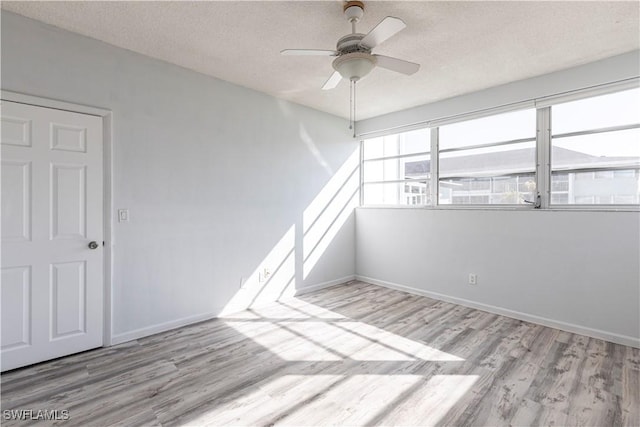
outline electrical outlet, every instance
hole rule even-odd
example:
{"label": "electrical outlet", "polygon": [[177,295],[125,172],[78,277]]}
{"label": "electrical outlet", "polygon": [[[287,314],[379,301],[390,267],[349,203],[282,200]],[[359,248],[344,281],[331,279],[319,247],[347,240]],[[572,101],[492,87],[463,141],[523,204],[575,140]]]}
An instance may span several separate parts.
{"label": "electrical outlet", "polygon": [[469,285],[477,285],[477,275],[473,273],[470,273],[469,276],[468,281]]}
{"label": "electrical outlet", "polygon": [[259,274],[259,282],[262,283],[266,282],[271,276],[271,270],[265,267]]}

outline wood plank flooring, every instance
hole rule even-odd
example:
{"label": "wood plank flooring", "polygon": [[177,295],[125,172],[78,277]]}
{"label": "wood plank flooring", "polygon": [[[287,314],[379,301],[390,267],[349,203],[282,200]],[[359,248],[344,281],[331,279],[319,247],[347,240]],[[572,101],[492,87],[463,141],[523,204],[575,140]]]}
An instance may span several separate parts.
{"label": "wood plank flooring", "polygon": [[72,426],[143,425],[310,425],[563,426],[640,426],[640,350],[360,282],[351,282],[219,319],[204,322],[108,348],[98,349],[6,373],[1,376],[2,425],[30,425],[32,421],[7,420],[7,410],[31,410],[34,417],[38,410],[68,410],[69,420],[49,421],[40,424]]}

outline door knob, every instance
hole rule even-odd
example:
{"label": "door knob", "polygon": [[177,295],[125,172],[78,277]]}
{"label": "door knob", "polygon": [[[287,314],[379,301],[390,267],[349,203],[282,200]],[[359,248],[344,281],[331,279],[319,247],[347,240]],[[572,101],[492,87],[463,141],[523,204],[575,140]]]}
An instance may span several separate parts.
{"label": "door knob", "polygon": [[91,241],[88,245],[89,248],[93,250],[98,248],[98,243],[95,241]]}

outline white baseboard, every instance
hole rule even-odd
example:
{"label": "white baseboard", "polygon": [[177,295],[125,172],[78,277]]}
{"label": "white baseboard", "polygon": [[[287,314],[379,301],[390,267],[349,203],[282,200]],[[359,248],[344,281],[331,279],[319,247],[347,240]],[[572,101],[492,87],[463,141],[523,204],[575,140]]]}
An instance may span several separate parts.
{"label": "white baseboard", "polygon": [[350,275],[337,279],[317,284],[306,286],[296,289],[295,296],[296,296],[308,293],[329,287],[342,284],[356,279],[356,275]]}
{"label": "white baseboard", "polygon": [[[110,345],[114,345],[141,338],[199,322],[216,318],[219,316],[222,310],[210,312],[178,319],[150,326],[119,334],[112,335]],[[345,283],[355,279],[355,274],[341,278],[300,288],[295,291],[296,296],[333,286]]]}
{"label": "white baseboard", "polygon": [[586,327],[543,317],[516,311],[504,308],[428,291],[394,283],[363,276],[355,275],[357,280],[405,292],[451,303],[484,311],[553,328],[569,332],[587,336],[615,343],[633,347],[640,348],[640,339],[628,336]]}
{"label": "white baseboard", "polygon": [[111,339],[111,345],[114,345],[141,338],[164,332],[181,327],[218,317],[219,311],[204,313],[198,315],[190,316],[150,326],[119,334],[113,335]]}

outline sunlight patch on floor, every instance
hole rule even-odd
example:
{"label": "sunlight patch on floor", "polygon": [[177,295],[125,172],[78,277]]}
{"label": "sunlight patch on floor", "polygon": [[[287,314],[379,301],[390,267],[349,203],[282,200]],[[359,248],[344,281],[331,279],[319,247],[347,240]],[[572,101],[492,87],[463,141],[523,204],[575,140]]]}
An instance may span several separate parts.
{"label": "sunlight patch on floor", "polygon": [[420,384],[400,399],[390,402],[385,408],[374,415],[370,412],[365,424],[391,425],[406,424],[408,420],[415,420],[414,425],[436,425],[472,388],[479,378],[479,375],[436,375]]}
{"label": "sunlight patch on floor", "polygon": [[[316,305],[311,305],[296,298],[292,298],[265,306],[252,309],[249,314],[255,318],[261,318],[265,320],[271,320],[300,319],[313,319],[326,321],[333,320],[337,321],[348,318],[338,313]],[[239,313],[230,317],[234,319],[238,318],[245,313]]]}
{"label": "sunlight patch on floor", "polygon": [[291,395],[296,396],[295,402],[304,402],[322,391],[327,390],[334,384],[342,379],[341,375],[284,375],[264,384],[259,384],[253,392],[239,397],[216,407],[210,411],[185,424],[185,426],[202,425],[266,425],[289,411],[295,411],[295,407],[292,403]]}
{"label": "sunlight patch on floor", "polygon": [[[238,317],[226,320],[226,324],[285,360],[292,361],[306,361],[315,360],[319,361],[334,360],[383,361],[463,361],[464,359],[439,350],[417,341],[406,338],[365,323],[344,319],[327,320],[311,319],[304,321],[296,321],[292,316],[282,320],[275,318],[264,319],[256,318],[242,319]],[[292,309],[287,312],[297,314]]]}
{"label": "sunlight patch on floor", "polygon": [[[434,425],[468,392],[478,379],[476,375],[438,375],[427,378],[420,375],[367,374],[359,375],[308,375],[286,374],[272,381],[257,384],[252,392],[219,405],[185,425],[266,425],[271,424],[299,426],[304,425],[367,425],[371,423],[387,425],[404,424],[413,419],[415,425]],[[293,394],[297,399],[290,399]]]}
{"label": "sunlight patch on floor", "polygon": [[[440,361],[463,361],[464,359],[436,349],[418,341],[410,339],[363,322],[341,322],[338,326],[343,329],[347,333],[351,333],[354,337],[361,337],[375,344],[351,355],[351,358],[358,360],[417,360]],[[398,358],[389,358],[389,350],[398,355]]]}
{"label": "sunlight patch on floor", "polygon": [[[371,414],[385,409],[389,403],[423,379],[418,375],[354,375],[349,377],[344,381],[332,388],[315,400],[283,420],[278,424],[295,426],[306,425],[365,425]],[[319,418],[317,414],[323,414]]]}
{"label": "sunlight patch on floor", "polygon": [[[329,347],[325,347],[322,343],[322,338],[314,335],[312,338],[296,333],[290,326],[293,322],[284,322],[280,323],[272,322],[259,322],[253,321],[247,322],[232,320],[228,320],[224,322],[230,327],[243,334],[268,351],[287,361],[336,361],[344,359],[344,355],[336,352]],[[305,322],[306,327],[315,326]],[[311,328],[308,330],[315,330],[318,328]]]}

